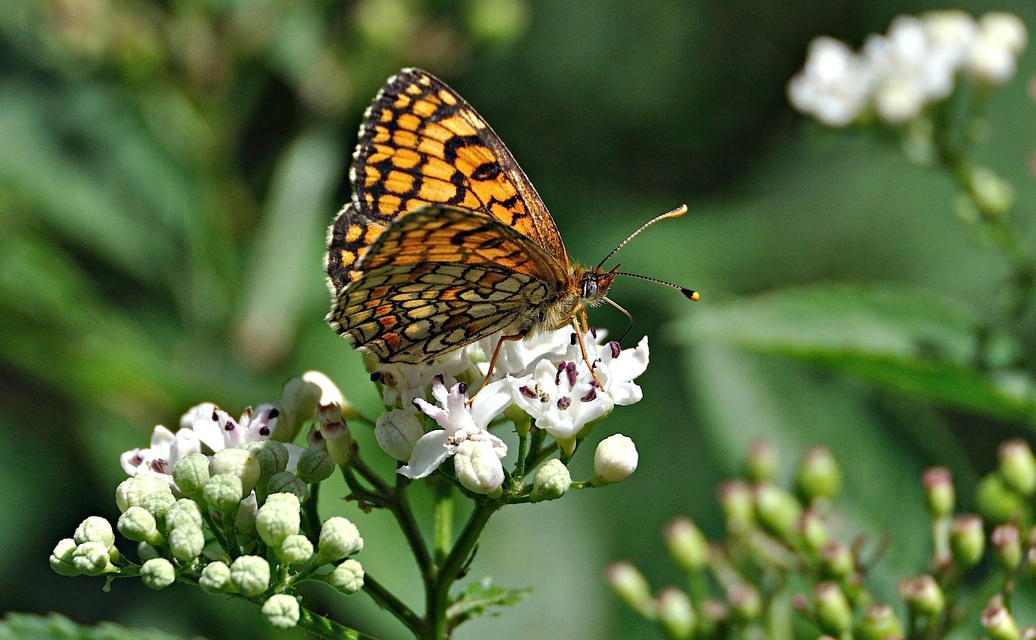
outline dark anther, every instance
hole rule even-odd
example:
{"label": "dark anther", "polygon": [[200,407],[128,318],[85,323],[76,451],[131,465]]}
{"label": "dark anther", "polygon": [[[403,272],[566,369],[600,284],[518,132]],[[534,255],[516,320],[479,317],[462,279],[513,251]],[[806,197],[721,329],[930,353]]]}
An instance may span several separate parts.
{"label": "dark anther", "polygon": [[571,404],[571,398],[567,396],[562,396],[564,397],[559,398],[557,402],[557,407],[562,410],[565,410],[569,408]]}

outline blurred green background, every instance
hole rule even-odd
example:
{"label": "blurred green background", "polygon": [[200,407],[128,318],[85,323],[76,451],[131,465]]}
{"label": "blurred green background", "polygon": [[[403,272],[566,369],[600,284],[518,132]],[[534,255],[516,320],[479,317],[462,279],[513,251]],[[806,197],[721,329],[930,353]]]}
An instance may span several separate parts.
{"label": "blurred green background", "polygon": [[[649,638],[657,633],[613,600],[601,577],[606,563],[628,557],[659,587],[682,579],[667,561],[659,530],[674,515],[690,514],[712,538],[722,530],[713,487],[735,472],[747,444],[760,436],[776,441],[791,462],[806,444],[827,444],[845,465],[847,530],[891,534],[894,543],[878,570],[897,575],[920,568],[927,549],[918,473],[933,462],[951,466],[964,493],[992,466],[997,441],[1032,430],[1020,421],[993,420],[878,388],[848,375],[688,336],[709,310],[757,294],[819,283],[913,284],[992,320],[1004,266],[953,213],[951,179],[907,163],[897,149],[868,135],[828,133],[790,112],[783,90],[813,36],[828,33],[858,46],[869,32],[884,32],[894,15],[938,8],[1011,10],[1036,27],[1036,5],[1029,0],[985,2],[832,1],[446,0],[0,0],[0,528],[0,611],[60,612],[87,624],[103,619],[211,638],[302,637],[266,627],[252,607],[177,585],[156,595],[127,580],[102,593],[102,579],[62,579],[47,568],[47,552],[88,514],[114,517],[119,452],[145,444],[154,424],[174,425],[185,408],[207,399],[232,412],[277,396],[284,380],[307,369],[322,369],[371,414],[377,401],[356,354],[323,323],[328,304],[321,264],[326,225],[349,194],[347,168],[361,114],[385,79],[403,66],[420,66],[443,78],[480,111],[505,141],[551,208],[572,256],[592,264],[646,219],[687,201],[691,214],[649,230],[621,253],[623,269],[692,286],[703,294],[696,306],[665,289],[632,280],[616,283],[611,296],[636,315],[633,337],[650,334],[652,354],[643,403],[616,411],[591,440],[619,431],[634,437],[642,458],[634,477],[607,490],[572,493],[559,502],[505,509],[489,526],[470,576],[533,589],[531,599],[504,615],[463,626],[459,638]],[[1025,55],[1017,79],[993,96],[984,160],[1016,184],[1023,213],[1036,199],[1027,164],[1036,139],[1036,109],[1025,91],[1035,56]],[[367,570],[418,607],[417,577],[388,517],[359,515],[339,490],[324,490],[325,512],[355,517],[368,543],[360,558]],[[345,599],[318,588],[311,595],[332,617],[384,638],[403,632],[361,593]],[[621,332],[625,319],[604,307],[592,320]],[[576,476],[589,474],[590,449],[575,459]],[[362,447],[373,448],[373,439],[355,428]],[[1013,328],[1031,344],[1029,323]]]}

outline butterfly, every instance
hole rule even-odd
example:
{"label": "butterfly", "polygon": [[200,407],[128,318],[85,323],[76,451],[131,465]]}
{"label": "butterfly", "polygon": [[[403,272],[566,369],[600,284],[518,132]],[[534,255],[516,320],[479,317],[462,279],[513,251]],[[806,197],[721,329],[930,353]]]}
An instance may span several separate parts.
{"label": "butterfly", "polygon": [[[326,272],[334,303],[326,321],[355,347],[364,349],[379,363],[419,364],[494,334],[502,334],[490,363],[490,373],[501,344],[540,330],[553,330],[572,323],[585,353],[578,320],[586,330],[585,308],[607,300],[606,294],[618,274],[618,267],[605,271],[601,265],[587,269],[571,262],[554,220],[536,190],[498,136],[465,100],[436,77],[418,69],[405,69],[388,80],[366,112],[350,172],[353,196],[329,227]],[[683,206],[648,222],[677,215],[687,211]],[[697,292],[670,284],[695,301]]]}

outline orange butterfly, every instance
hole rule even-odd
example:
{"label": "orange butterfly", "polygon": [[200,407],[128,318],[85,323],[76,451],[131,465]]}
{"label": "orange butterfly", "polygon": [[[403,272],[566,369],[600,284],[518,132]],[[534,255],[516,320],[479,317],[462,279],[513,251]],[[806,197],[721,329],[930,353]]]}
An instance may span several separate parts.
{"label": "orange butterfly", "polygon": [[[606,295],[619,269],[583,268],[570,262],[556,225],[528,178],[492,129],[457,93],[423,70],[406,69],[388,80],[366,113],[350,173],[354,196],[330,226],[326,267],[334,302],[326,320],[356,348],[364,348],[380,363],[421,363],[500,331],[503,335],[490,362],[490,373],[502,342],[521,338],[538,330],[553,330],[572,322],[583,345],[577,318],[586,329],[585,307],[609,301]],[[633,235],[659,219],[685,214],[684,206],[651,220]],[[670,284],[695,301],[697,292]]]}

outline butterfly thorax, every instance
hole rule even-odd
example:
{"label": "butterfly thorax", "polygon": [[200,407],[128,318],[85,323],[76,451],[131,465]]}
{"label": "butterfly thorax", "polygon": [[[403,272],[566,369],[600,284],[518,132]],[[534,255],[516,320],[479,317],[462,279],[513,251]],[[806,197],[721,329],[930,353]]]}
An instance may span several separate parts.
{"label": "butterfly thorax", "polygon": [[617,272],[617,267],[609,271],[603,271],[598,267],[588,268],[572,265],[569,271],[568,285],[557,300],[544,309],[544,316],[537,324],[537,328],[552,330],[565,326],[584,308],[596,306],[605,298]]}

